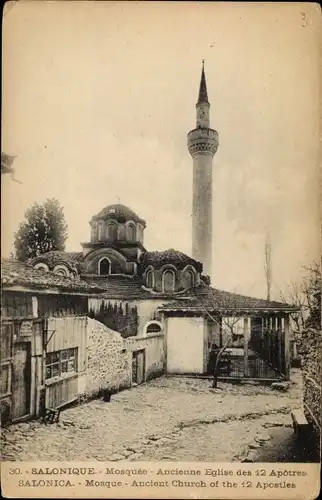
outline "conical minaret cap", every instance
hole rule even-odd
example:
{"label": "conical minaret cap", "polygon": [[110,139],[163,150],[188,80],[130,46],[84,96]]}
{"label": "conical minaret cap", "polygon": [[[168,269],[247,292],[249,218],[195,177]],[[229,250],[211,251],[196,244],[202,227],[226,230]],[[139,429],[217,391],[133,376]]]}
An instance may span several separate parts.
{"label": "conical minaret cap", "polygon": [[208,99],[207,90],[206,80],[204,68],[204,59],[202,62],[202,69],[200,85],[199,90],[198,100],[197,104],[206,103],[210,104],[209,103]]}

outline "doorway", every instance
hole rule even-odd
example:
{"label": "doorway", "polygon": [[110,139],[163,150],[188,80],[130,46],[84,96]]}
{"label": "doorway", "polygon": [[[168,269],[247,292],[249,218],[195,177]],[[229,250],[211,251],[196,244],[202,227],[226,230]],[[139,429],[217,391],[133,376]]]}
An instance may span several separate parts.
{"label": "doorway", "polygon": [[132,383],[133,385],[137,385],[142,384],[145,380],[145,350],[140,350],[132,353]]}
{"label": "doorway", "polygon": [[31,342],[19,342],[14,345],[13,369],[12,386],[12,419],[16,420],[29,415],[30,413],[30,400],[31,378]]}

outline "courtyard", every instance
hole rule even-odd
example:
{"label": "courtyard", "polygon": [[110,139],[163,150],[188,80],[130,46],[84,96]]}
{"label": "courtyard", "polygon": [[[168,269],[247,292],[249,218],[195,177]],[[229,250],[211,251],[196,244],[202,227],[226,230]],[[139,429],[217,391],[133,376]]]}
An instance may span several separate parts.
{"label": "courtyard", "polygon": [[261,454],[269,444],[278,430],[280,447],[284,440],[289,440],[293,432],[290,411],[301,406],[301,379],[299,370],[293,370],[289,389],[285,392],[258,385],[235,385],[219,382],[217,389],[211,389],[211,380],[182,377],[162,377],[113,395],[109,403],[98,399],[61,411],[59,423],[45,425],[38,420],[15,424],[3,429],[2,436],[2,460],[31,461],[35,460],[84,461],[153,461],[160,460],[225,462],[249,460],[260,461]]}

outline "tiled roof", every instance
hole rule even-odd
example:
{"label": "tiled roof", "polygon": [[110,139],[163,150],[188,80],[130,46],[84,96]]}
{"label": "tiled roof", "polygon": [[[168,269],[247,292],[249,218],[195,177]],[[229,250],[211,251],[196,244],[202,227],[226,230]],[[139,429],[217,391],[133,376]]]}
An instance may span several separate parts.
{"label": "tiled roof", "polygon": [[163,300],[165,299],[172,300],[184,294],[186,295],[186,292],[178,292],[169,294],[154,292],[144,287],[139,277],[130,277],[117,275],[103,276],[105,277],[95,276],[88,276],[84,275],[82,278],[89,284],[96,285],[106,290],[102,293],[102,297],[107,298],[125,300],[135,300],[156,299]]}
{"label": "tiled roof", "polygon": [[137,299],[141,298],[142,294],[141,283],[138,279],[124,276],[117,275],[105,276],[87,276],[85,275],[81,278],[84,280],[91,286],[98,286],[102,291],[104,298],[132,299],[131,298]]}
{"label": "tiled roof", "polygon": [[195,267],[197,271],[202,272],[202,264],[180,251],[173,249],[169,249],[164,251],[156,251],[146,252],[143,256],[140,265],[141,268],[145,268],[150,265],[151,265],[156,269],[160,268],[164,265],[170,263],[181,269],[190,264]]}
{"label": "tiled roof", "polygon": [[133,210],[126,206],[121,204],[111,204],[102,209],[97,215],[93,216],[93,220],[106,219],[112,218],[120,222],[125,222],[129,220],[142,223],[145,226],[146,223],[144,219],[140,218]]}
{"label": "tiled roof", "polygon": [[204,284],[189,290],[170,294],[156,293],[145,288],[139,278],[116,275],[107,276],[84,276],[80,279],[73,279],[35,268],[29,264],[14,260],[4,259],[1,263],[2,270],[1,277],[2,286],[6,288],[16,285],[20,285],[35,289],[53,289],[68,292],[80,292],[97,295],[107,298],[123,300],[135,300],[158,299],[165,302],[161,309],[165,311],[194,311],[201,312],[219,310],[224,312],[249,310],[288,311],[297,310],[292,306],[279,302],[265,300],[218,290]]}
{"label": "tiled roof", "polygon": [[281,302],[265,300],[224,291],[210,287],[205,284],[203,284],[186,292],[185,296],[177,299],[164,305],[162,309],[166,311],[186,310],[187,311],[213,311],[217,310],[222,312],[245,311],[253,310],[254,311],[283,311],[296,310],[296,307]]}
{"label": "tiled roof", "polygon": [[53,268],[55,266],[59,264],[65,263],[70,266],[74,267],[77,263],[83,260],[83,256],[82,252],[76,252],[54,251],[49,251],[31,260],[31,262],[34,266],[36,263],[43,262],[48,264],[49,268]]}
{"label": "tiled roof", "polygon": [[195,288],[170,294],[158,293],[147,289],[142,285],[142,281],[137,277],[129,277],[117,275],[112,275],[107,277],[93,276],[82,276],[87,283],[105,290],[101,296],[105,298],[125,300],[140,300],[153,299],[164,300],[163,311],[174,311],[179,310],[203,312],[207,311],[220,310],[223,312],[256,310],[261,311],[283,311],[296,310],[293,306],[279,302],[256,298],[215,289],[203,283]]}
{"label": "tiled roof", "polygon": [[4,259],[1,262],[2,273],[1,271],[1,282],[3,287],[8,287],[16,285],[25,286],[29,288],[40,289],[58,289],[63,291],[95,293],[101,291],[98,285],[92,285],[85,282],[84,280],[68,278],[51,272],[47,272],[39,269],[35,269],[32,265],[15,260]]}

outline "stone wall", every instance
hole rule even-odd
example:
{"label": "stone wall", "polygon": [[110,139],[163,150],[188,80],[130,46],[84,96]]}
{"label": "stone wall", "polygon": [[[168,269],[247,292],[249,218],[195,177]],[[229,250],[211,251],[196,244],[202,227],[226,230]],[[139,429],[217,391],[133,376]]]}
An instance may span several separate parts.
{"label": "stone wall", "polygon": [[123,388],[130,387],[131,383],[131,354],[127,349],[124,340],[120,334],[110,329],[101,323],[93,319],[89,318],[87,328],[86,363],[86,373],[85,392],[86,396],[96,396],[103,390],[117,391]]}
{"label": "stone wall", "polygon": [[303,400],[304,404],[304,411],[307,419],[311,425],[318,447],[320,446],[321,426],[321,392],[322,370],[321,356],[322,354],[322,330],[308,329],[300,333],[301,334],[298,339],[298,352],[300,357],[303,376],[304,390]]}
{"label": "stone wall", "polygon": [[165,357],[164,334],[154,334],[147,337],[132,337],[125,339],[117,332],[110,329],[98,321],[89,318],[87,326],[86,361],[86,370],[85,393],[86,397],[94,397],[100,394],[102,390],[109,390],[116,392],[125,388],[131,387],[132,379],[132,352],[145,349],[145,381],[161,375],[164,371]]}

